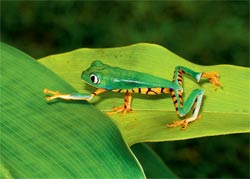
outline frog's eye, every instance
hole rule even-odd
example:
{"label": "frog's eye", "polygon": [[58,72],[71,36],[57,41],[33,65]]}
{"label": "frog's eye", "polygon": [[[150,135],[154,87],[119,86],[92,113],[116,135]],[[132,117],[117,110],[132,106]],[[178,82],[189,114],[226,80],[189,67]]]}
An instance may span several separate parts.
{"label": "frog's eye", "polygon": [[100,81],[97,75],[93,74],[90,75],[90,79],[94,84],[98,84]]}

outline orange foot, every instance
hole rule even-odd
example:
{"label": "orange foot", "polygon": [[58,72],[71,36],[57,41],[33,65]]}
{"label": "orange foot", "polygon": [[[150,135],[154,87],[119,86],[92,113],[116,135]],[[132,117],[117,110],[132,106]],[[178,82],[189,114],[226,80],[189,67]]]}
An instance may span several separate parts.
{"label": "orange foot", "polygon": [[193,118],[193,117],[177,121],[172,122],[174,123],[169,124],[165,125],[170,128],[180,126],[182,126],[182,129],[186,129],[188,125],[188,123],[192,122],[193,121],[201,118],[201,116],[200,114],[197,118]]}
{"label": "orange foot", "polygon": [[172,128],[172,127],[176,127],[181,125],[182,127],[182,129],[186,129],[188,124],[188,122],[185,118],[184,120],[176,121],[172,122],[174,123],[168,124],[167,123],[167,127]]}
{"label": "orange foot", "polygon": [[133,110],[130,108],[125,107],[127,106],[122,106],[118,107],[115,107],[112,109],[113,111],[107,113],[110,115],[118,113],[122,113],[120,114],[124,115],[128,112],[131,112]]}
{"label": "orange foot", "polygon": [[214,90],[218,89],[217,88],[217,86],[223,87],[222,86],[221,82],[220,84],[218,77],[219,79],[219,74],[216,72],[211,72],[207,73],[203,72],[201,77],[204,78],[208,78],[211,83],[212,83]]}

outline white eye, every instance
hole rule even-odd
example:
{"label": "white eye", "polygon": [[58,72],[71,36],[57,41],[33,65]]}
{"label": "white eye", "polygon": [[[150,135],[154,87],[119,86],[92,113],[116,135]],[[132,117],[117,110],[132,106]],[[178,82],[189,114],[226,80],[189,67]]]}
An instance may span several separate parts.
{"label": "white eye", "polygon": [[98,84],[100,82],[98,76],[94,74],[92,74],[90,75],[90,79],[94,84]]}

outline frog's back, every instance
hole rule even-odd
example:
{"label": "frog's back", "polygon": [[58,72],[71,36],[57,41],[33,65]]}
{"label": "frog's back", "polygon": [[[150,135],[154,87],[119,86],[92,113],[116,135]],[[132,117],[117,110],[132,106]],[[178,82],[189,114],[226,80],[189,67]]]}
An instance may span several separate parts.
{"label": "frog's back", "polygon": [[171,81],[149,74],[130,70],[120,69],[122,68],[113,67],[112,71],[110,71],[112,84],[112,91],[117,92],[122,92],[137,93],[153,95],[164,93],[169,93],[172,89],[176,89],[180,87]]}

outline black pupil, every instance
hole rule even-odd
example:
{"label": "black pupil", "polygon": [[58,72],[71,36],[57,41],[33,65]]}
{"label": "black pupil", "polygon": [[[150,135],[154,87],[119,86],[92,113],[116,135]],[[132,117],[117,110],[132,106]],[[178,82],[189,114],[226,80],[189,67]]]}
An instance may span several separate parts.
{"label": "black pupil", "polygon": [[94,82],[95,82],[95,78],[97,78],[95,76],[91,76],[91,81]]}

